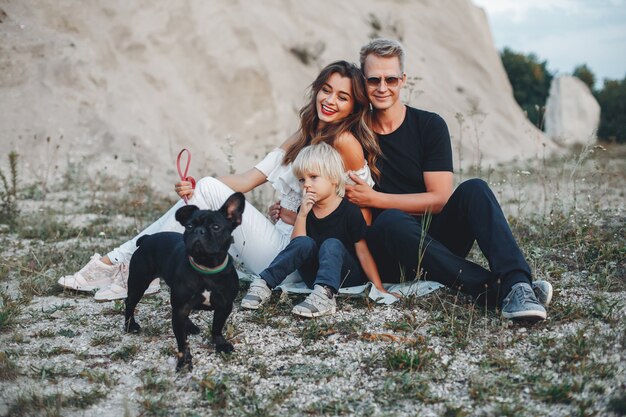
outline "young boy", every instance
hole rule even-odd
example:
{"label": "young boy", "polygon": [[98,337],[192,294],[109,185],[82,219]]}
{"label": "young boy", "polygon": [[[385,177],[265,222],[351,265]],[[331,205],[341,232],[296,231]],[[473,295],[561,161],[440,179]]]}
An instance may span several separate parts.
{"label": "young boy", "polygon": [[243,308],[257,309],[270,298],[272,289],[278,285],[291,273],[298,270],[303,280],[313,291],[304,301],[293,308],[292,313],[306,317],[316,317],[334,313],[336,309],[335,295],[340,287],[360,285],[365,282],[364,274],[379,291],[384,292],[377,268],[365,240],[366,224],[360,209],[343,197],[345,188],[344,169],[340,155],[327,143],[319,143],[302,149],[293,163],[293,171],[303,189],[303,198],[294,226],[290,243],[252,283],[248,292],[241,302]]}

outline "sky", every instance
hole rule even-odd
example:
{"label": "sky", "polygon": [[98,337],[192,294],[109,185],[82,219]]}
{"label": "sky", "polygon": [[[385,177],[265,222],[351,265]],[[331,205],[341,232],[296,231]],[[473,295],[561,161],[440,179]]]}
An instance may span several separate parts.
{"label": "sky", "polygon": [[596,88],[601,87],[604,78],[623,79],[626,75],[626,0],[471,0],[477,5],[486,10],[497,49],[501,50],[506,46],[516,52],[535,53],[541,61],[546,61],[549,70],[558,74],[570,74],[577,65],[585,63],[596,76]]}

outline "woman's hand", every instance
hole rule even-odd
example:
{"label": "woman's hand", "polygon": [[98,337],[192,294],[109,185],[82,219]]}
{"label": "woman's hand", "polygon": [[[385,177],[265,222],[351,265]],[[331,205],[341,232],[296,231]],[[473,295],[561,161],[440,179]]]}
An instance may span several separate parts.
{"label": "woman's hand", "polygon": [[297,212],[284,208],[280,204],[280,200],[272,204],[268,208],[268,214],[271,220],[275,223],[280,219],[285,223],[290,225],[294,225],[296,220]]}
{"label": "woman's hand", "polygon": [[189,200],[193,195],[194,190],[193,190],[191,182],[187,181],[180,181],[175,184],[175,191],[178,195],[181,198],[185,197]]}
{"label": "woman's hand", "polygon": [[270,205],[267,212],[269,217],[271,221],[275,223],[276,222],[280,219],[280,215],[281,209],[280,200],[278,200]]}

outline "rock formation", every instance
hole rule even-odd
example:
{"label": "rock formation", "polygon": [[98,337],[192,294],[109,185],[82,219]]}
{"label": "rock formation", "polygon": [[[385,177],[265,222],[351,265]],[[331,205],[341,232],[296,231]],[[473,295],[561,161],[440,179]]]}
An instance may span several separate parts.
{"label": "rock formation", "polygon": [[559,143],[566,145],[577,143],[586,143],[591,140],[595,140],[600,120],[600,106],[591,93],[587,85],[578,78],[573,76],[558,76],[552,82],[545,110],[545,131],[547,135]]}
{"label": "rock formation", "polygon": [[554,147],[526,118],[513,99],[511,88],[495,48],[484,11],[467,0],[366,0],[355,2],[280,0],[204,1],[200,0],[133,2],[122,1],[10,0],[1,3],[0,36],[0,143],[4,151],[18,150],[33,176],[51,181],[71,169],[89,176],[101,172],[123,180],[148,176],[160,191],[171,192],[171,185],[177,178],[173,165],[178,150],[187,146],[193,153],[191,173],[197,177],[248,167],[298,128],[297,112],[304,102],[305,89],[324,65],[339,58],[357,62],[359,47],[373,37],[398,37],[407,47],[406,71],[411,80],[403,95],[412,105],[440,113],[447,120],[452,136],[456,164],[484,164],[534,156]]}

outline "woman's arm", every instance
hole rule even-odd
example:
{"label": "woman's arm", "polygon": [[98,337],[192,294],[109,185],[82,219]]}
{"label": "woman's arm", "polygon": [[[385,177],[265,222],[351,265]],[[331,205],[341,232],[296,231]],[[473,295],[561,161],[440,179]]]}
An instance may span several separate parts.
{"label": "woman's arm", "polygon": [[356,171],[362,168],[365,163],[365,159],[363,149],[361,145],[354,135],[348,132],[346,132],[338,137],[335,141],[333,145],[342,158],[344,165],[345,171]]}
{"label": "woman's arm", "polygon": [[[342,158],[346,171],[357,171],[364,167],[365,159],[362,146],[358,141],[355,136],[348,132],[343,134],[335,140],[334,146]],[[361,207],[361,211],[365,220],[367,225],[371,225],[372,217],[371,210],[366,207]]]}
{"label": "woman's arm", "polygon": [[[258,169],[254,167],[243,173],[227,175],[218,177],[217,179],[225,184],[235,191],[243,192],[247,192],[266,182],[267,180],[266,175]],[[184,181],[180,181],[175,184],[175,189],[177,193],[181,198],[184,197],[191,198],[193,195],[193,190],[190,182]],[[280,145],[283,150],[287,150],[297,139],[297,135],[295,133]]]}
{"label": "woman's arm", "polygon": [[[267,181],[265,174],[255,168],[252,168],[244,173],[218,177],[217,179],[225,184],[235,191],[244,192],[244,193],[253,189]],[[175,184],[175,190],[180,197],[192,198],[194,191],[191,182],[187,181],[180,181]]]}
{"label": "woman's arm", "polygon": [[249,191],[266,182],[268,177],[256,168],[252,168],[245,172],[240,174],[234,174],[218,177],[217,179],[225,184],[235,191],[243,192],[244,193]]}

